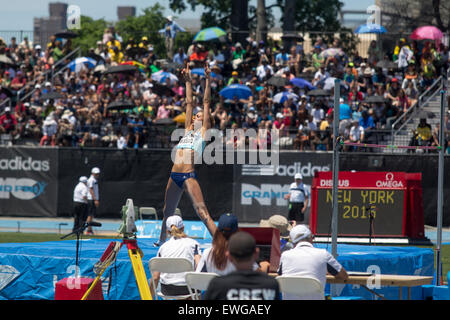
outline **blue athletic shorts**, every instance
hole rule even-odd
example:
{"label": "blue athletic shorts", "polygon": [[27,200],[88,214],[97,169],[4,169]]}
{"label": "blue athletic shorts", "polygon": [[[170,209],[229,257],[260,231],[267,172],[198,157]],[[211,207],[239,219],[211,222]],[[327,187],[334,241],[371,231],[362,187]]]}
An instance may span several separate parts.
{"label": "blue athletic shorts", "polygon": [[190,178],[194,178],[197,179],[195,172],[186,173],[182,173],[173,172],[172,171],[170,176],[175,183],[176,183],[178,187],[183,188],[184,181]]}

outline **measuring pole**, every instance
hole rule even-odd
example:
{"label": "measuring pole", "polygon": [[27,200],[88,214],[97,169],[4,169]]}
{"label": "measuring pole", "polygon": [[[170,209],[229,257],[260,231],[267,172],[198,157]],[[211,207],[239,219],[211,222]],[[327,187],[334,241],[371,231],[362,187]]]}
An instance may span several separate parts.
{"label": "measuring pole", "polygon": [[446,88],[444,79],[442,79],[442,85],[440,93],[441,102],[440,105],[440,118],[439,141],[440,147],[438,151],[439,152],[438,175],[438,189],[437,212],[437,233],[436,256],[435,255],[436,262],[435,264],[436,268],[436,285],[440,286],[441,278],[441,254],[442,232],[443,206],[443,195],[444,173],[444,154],[445,150],[444,129],[444,119],[446,99]]}
{"label": "measuring pole", "polygon": [[[332,232],[332,247],[331,252],[333,256],[337,259],[337,247],[338,213],[338,185],[339,163],[339,109],[340,101],[340,79],[335,79],[334,94],[334,106],[333,135],[333,166],[332,170],[333,174],[333,185],[332,200],[333,204],[332,209],[332,222],[331,226]],[[337,296],[336,285],[331,285],[331,296]]]}
{"label": "measuring pole", "polygon": [[333,203],[332,222],[332,254],[336,259],[337,255],[337,239],[338,217],[338,185],[339,163],[339,139],[339,125],[340,85],[340,79],[335,79],[334,94],[334,107],[333,134],[334,138],[333,149],[333,186],[332,199]]}

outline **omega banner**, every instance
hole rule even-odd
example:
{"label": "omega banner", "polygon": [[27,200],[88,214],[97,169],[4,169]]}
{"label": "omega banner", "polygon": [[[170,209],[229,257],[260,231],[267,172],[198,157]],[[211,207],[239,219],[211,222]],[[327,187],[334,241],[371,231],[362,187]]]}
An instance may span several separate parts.
{"label": "omega banner", "polygon": [[3,216],[33,216],[37,217],[57,215],[57,186],[58,150],[54,149],[26,148],[23,147],[19,148],[12,147],[10,148],[1,148],[0,159],[0,214]]}
{"label": "omega banner", "polygon": [[296,173],[302,173],[304,186],[310,193],[312,182],[315,172],[324,171],[331,171],[332,155],[327,153],[285,152],[279,153],[279,165],[242,164],[234,166],[233,212],[235,212],[240,221],[253,222],[258,222],[262,219],[266,219],[275,214],[285,215],[287,218],[289,201],[284,198],[289,192],[290,184],[294,182],[294,177]]}

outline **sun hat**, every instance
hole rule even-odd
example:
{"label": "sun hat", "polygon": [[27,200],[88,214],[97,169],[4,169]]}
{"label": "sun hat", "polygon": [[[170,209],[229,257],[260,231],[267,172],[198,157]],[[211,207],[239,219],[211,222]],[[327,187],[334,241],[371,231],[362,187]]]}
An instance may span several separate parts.
{"label": "sun hat", "polygon": [[91,173],[95,174],[99,174],[100,173],[100,169],[98,167],[94,167],[91,171]]}
{"label": "sun hat", "polygon": [[218,230],[228,232],[234,232],[238,230],[238,221],[236,216],[230,213],[225,213],[220,216],[218,223]]}
{"label": "sun hat", "polygon": [[269,219],[265,220],[264,219],[260,220],[260,222],[259,226],[262,227],[269,227],[274,228],[279,230],[281,236],[285,237],[289,235],[289,231],[293,228],[292,227],[286,217],[285,217],[281,215],[272,215]]}
{"label": "sun hat", "polygon": [[168,217],[166,221],[166,228],[170,230],[173,224],[177,229],[181,229],[185,226],[184,225],[182,218],[178,215],[173,215],[169,217]]}
{"label": "sun hat", "polygon": [[80,182],[86,183],[88,180],[89,179],[85,176],[81,176],[79,179],[79,183]]}
{"label": "sun hat", "polygon": [[238,258],[244,258],[251,257],[255,251],[256,247],[256,241],[252,235],[247,232],[240,231],[232,235],[229,240],[228,246],[228,250],[231,256]]}
{"label": "sun hat", "polygon": [[295,244],[301,241],[302,240],[309,238],[312,234],[310,230],[307,226],[303,224],[299,224],[292,228],[289,235],[292,242],[293,243]]}

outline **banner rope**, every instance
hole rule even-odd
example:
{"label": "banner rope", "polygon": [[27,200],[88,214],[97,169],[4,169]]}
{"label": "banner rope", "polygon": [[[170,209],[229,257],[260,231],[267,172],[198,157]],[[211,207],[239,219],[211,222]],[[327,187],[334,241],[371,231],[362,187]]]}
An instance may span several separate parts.
{"label": "banner rope", "polygon": [[343,145],[360,147],[371,148],[376,148],[397,149],[404,149],[421,150],[419,149],[426,150],[441,150],[442,146],[408,146],[398,145],[400,146],[394,145],[385,145],[375,144],[359,143],[345,142],[341,140],[340,142],[339,140],[339,144]]}

